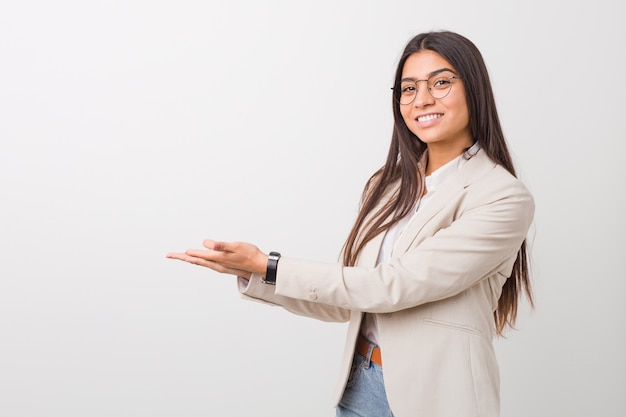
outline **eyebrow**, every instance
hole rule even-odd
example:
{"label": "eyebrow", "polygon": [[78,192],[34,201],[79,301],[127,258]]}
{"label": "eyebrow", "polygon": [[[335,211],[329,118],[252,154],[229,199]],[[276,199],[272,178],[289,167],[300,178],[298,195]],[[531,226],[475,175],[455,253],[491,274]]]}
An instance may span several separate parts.
{"label": "eyebrow", "polygon": [[[436,70],[429,73],[426,79],[427,79],[433,76],[441,73],[446,71],[451,72],[454,74],[456,74],[456,72],[451,69],[447,68],[443,68]],[[406,81],[416,81],[416,79],[411,77],[407,78],[405,78],[401,79],[401,82]]]}

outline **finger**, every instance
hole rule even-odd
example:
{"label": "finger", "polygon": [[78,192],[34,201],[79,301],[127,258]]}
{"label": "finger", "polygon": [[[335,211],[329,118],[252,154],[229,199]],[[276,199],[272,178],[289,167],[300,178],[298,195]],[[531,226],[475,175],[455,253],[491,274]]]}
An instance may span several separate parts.
{"label": "finger", "polygon": [[200,259],[211,260],[211,258],[208,251],[196,250],[188,250],[183,253],[168,253],[166,256],[167,258],[180,260],[184,261],[189,262],[191,258],[196,258]]}
{"label": "finger", "polygon": [[220,273],[226,274],[230,274],[240,276],[247,278],[251,277],[251,272],[242,270],[236,268],[228,267],[220,263],[205,259],[205,258],[191,256],[189,255],[183,254],[182,260],[189,263],[200,266],[206,267]]}
{"label": "finger", "polygon": [[203,242],[203,246],[208,249],[221,252],[236,252],[238,245],[236,242],[220,242],[209,239],[205,239]]}
{"label": "finger", "polygon": [[[229,252],[223,252],[211,250],[188,250],[184,253],[188,256],[205,260],[205,261],[220,265],[221,268],[233,270],[252,272],[247,270],[246,266],[236,259],[232,257],[236,254]],[[223,272],[221,269],[217,272]],[[217,270],[216,268],[210,267],[213,269]]]}
{"label": "finger", "polygon": [[215,247],[216,241],[210,239],[206,239],[204,240],[203,241],[203,246],[208,249],[212,250],[216,250]]}
{"label": "finger", "polygon": [[180,260],[188,263],[210,268],[211,269],[217,272],[226,274],[230,274],[248,279],[252,276],[251,272],[235,268],[230,268],[215,262],[204,259],[205,258],[191,256],[186,253],[172,253],[167,253],[166,258]]}
{"label": "finger", "polygon": [[189,256],[200,258],[210,261],[219,262],[224,260],[225,254],[222,252],[212,250],[190,249],[186,251],[185,250],[185,254]]}

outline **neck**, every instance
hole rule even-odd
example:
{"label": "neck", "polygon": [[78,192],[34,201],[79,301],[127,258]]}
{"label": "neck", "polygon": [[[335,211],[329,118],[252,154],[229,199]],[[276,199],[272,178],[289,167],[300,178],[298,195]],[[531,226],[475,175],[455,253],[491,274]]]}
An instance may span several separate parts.
{"label": "neck", "polygon": [[438,146],[438,144],[428,144],[428,159],[425,174],[429,175],[436,170],[462,154],[465,150],[472,146],[472,143],[468,143],[460,146]]}

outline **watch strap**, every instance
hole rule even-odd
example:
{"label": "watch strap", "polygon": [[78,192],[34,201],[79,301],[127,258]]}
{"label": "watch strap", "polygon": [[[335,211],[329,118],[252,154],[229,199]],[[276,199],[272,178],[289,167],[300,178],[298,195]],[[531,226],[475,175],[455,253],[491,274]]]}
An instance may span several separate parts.
{"label": "watch strap", "polygon": [[269,253],[266,271],[265,277],[262,280],[263,283],[271,285],[275,285],[276,283],[277,268],[278,262],[281,256],[278,252],[273,251]]}

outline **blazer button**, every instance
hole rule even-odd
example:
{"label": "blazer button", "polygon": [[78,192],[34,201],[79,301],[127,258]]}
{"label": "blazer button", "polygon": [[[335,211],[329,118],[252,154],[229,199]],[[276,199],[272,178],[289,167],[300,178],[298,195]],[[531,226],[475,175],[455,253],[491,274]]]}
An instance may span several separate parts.
{"label": "blazer button", "polygon": [[318,297],[316,292],[315,291],[311,291],[313,292],[310,292],[309,297],[310,300],[316,300]]}

